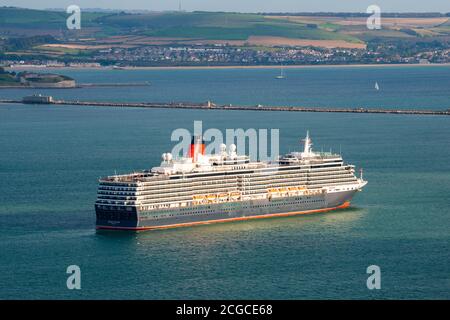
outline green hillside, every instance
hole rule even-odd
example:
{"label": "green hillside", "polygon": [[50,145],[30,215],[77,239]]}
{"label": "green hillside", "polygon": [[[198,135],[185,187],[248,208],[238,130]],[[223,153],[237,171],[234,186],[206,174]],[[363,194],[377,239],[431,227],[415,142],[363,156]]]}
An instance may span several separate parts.
{"label": "green hillside", "polygon": [[134,33],[157,37],[182,37],[200,39],[241,40],[245,40],[250,36],[274,36],[303,39],[344,40],[356,40],[356,38],[331,31],[320,29],[315,25],[310,25],[283,20],[270,19],[261,15],[253,14],[210,12],[201,12],[181,13],[162,13],[135,15],[125,14],[119,14],[107,16],[97,19],[96,21],[109,26],[131,31]]}
{"label": "green hillside", "polygon": [[[363,25],[343,24],[339,22],[352,20],[352,16],[333,16],[329,17],[320,14],[305,16],[281,16],[244,13],[206,12],[168,12],[135,14],[120,12],[113,13],[107,12],[82,12],[81,29],[77,31],[79,36],[100,38],[116,35],[141,35],[157,37],[179,37],[197,39],[244,40],[251,36],[273,36],[297,39],[326,40],[344,40],[354,42],[361,42],[372,37],[398,37],[425,36],[434,34],[447,36],[450,20],[436,25],[418,25],[420,33],[416,35],[415,27],[406,26],[402,27],[384,27],[383,31],[371,32]],[[63,11],[50,11],[26,9],[10,7],[0,7],[0,35],[15,36],[27,36],[35,34],[43,35],[48,34],[56,35],[56,32],[66,32],[66,21],[68,14]],[[403,20],[399,19],[400,25]]]}
{"label": "green hillside", "polygon": [[[28,29],[53,29],[58,30],[66,27],[66,20],[69,15],[63,11],[49,11],[8,7],[0,7],[0,23],[1,29],[15,28],[27,30]],[[82,14],[82,25],[87,26],[101,26],[94,20],[105,15],[104,13],[95,13],[87,12]]]}
{"label": "green hillside", "polygon": [[[343,40],[358,41],[355,37],[339,33],[334,30],[326,30],[315,25],[301,23],[280,19],[273,19],[257,14],[228,13],[218,12],[171,12],[140,14],[116,13],[102,13],[82,12],[82,27],[94,28],[91,34],[84,35],[96,37],[127,34],[160,37],[178,37],[198,39],[244,40],[251,36],[272,36],[303,39]],[[0,11],[0,24],[4,30],[11,29],[15,32],[40,29],[59,30],[64,30],[68,14],[61,12],[2,7]]]}
{"label": "green hillside", "polygon": [[37,27],[39,28],[44,26],[46,27],[59,25],[65,22],[66,18],[66,14],[62,12],[58,12],[37,10],[25,9],[8,7],[0,8],[0,24],[3,28],[12,27],[22,27],[26,28],[33,27],[33,28]]}

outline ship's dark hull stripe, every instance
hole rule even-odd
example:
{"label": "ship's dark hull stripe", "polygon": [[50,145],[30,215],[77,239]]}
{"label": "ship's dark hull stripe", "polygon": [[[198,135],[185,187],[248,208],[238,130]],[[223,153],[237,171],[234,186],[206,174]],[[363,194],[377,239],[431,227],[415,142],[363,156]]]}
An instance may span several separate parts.
{"label": "ship's dark hull stripe", "polygon": [[180,227],[185,227],[197,225],[202,225],[215,223],[239,221],[262,218],[280,217],[284,217],[297,215],[304,214],[310,214],[314,213],[325,212],[340,209],[348,208],[351,202],[347,201],[345,203],[339,206],[330,208],[317,209],[302,211],[282,213],[278,213],[261,215],[241,217],[213,220],[202,221],[185,223],[173,224],[160,226],[138,227],[123,227],[105,226],[97,225],[95,229],[104,230],[119,230],[140,231],[160,229],[164,229]]}

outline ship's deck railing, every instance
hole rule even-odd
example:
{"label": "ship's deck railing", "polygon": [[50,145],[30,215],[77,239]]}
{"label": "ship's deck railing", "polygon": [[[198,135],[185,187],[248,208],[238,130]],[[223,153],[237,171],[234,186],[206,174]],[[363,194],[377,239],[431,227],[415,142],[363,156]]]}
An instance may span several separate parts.
{"label": "ship's deck railing", "polygon": [[319,155],[320,158],[341,158],[341,155],[339,154],[337,154],[329,152],[313,152],[318,155]]}
{"label": "ship's deck railing", "polygon": [[154,179],[167,179],[167,177],[168,176],[151,173],[143,172],[138,172],[140,173],[135,173],[123,175],[118,175],[110,176],[103,178],[100,179],[100,182],[122,182],[126,183],[143,181],[150,178],[153,180]]}
{"label": "ship's deck railing", "polygon": [[[100,179],[100,182],[119,182],[128,183],[143,182],[157,180],[166,180],[170,176],[166,174],[160,174],[148,171],[138,172],[129,174],[109,176]],[[279,159],[279,162],[281,162],[293,160],[301,164],[303,161],[307,160],[311,163],[318,163],[325,159],[342,159],[340,155],[327,152],[315,152],[314,155],[305,159],[298,159],[294,157],[286,156]],[[239,168],[242,169],[252,169],[271,168],[275,168],[279,165],[275,163],[254,162],[245,164],[245,168]],[[185,174],[209,172],[219,172],[230,171],[230,165],[223,166],[212,166],[210,170],[204,171],[200,170],[191,172],[186,172]],[[238,167],[243,164],[236,164]],[[182,175],[182,173],[175,173],[178,174]]]}
{"label": "ship's deck railing", "polygon": [[337,154],[327,153],[323,152],[325,153],[315,153],[314,155],[306,157],[307,158],[298,158],[294,156],[285,156],[280,158],[279,161],[282,162],[290,162],[301,163],[305,161],[314,162],[318,162],[318,163],[324,160],[334,159],[339,160],[341,161],[342,159],[341,155]]}
{"label": "ship's deck railing", "polygon": [[[320,159],[337,158],[341,158],[341,155],[339,154],[334,153],[330,152],[312,152],[314,153],[306,158],[307,159]],[[294,155],[288,154],[288,155],[281,157],[284,158],[295,157]]]}
{"label": "ship's deck railing", "polygon": [[[100,179],[100,182],[143,182],[155,180],[165,180],[169,178],[169,174],[162,174],[164,173],[157,174],[150,172],[149,173],[143,172],[138,173],[134,173],[125,175],[117,175],[105,177]],[[201,173],[216,172],[221,172],[230,171],[230,166],[212,166],[211,170],[203,171],[201,170],[189,172],[184,172],[185,175]],[[271,166],[264,163],[255,162],[255,163],[246,164],[244,168],[240,169],[256,169]],[[172,175],[183,175],[183,173],[176,173]],[[243,165],[241,164],[236,164],[236,166]]]}

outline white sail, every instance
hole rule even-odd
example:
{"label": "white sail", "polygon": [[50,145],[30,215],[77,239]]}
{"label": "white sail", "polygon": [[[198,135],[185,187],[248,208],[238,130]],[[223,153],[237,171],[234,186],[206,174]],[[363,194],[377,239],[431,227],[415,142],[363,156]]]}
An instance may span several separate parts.
{"label": "white sail", "polygon": [[285,79],[284,70],[281,66],[280,71],[280,75],[276,76],[276,79]]}

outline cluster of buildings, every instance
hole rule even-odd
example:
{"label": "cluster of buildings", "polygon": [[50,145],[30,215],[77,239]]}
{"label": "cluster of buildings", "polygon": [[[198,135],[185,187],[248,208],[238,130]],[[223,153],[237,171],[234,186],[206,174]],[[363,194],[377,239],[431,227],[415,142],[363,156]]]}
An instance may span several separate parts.
{"label": "cluster of buildings", "polygon": [[92,56],[93,60],[102,62],[113,61],[119,65],[180,65],[184,64],[193,65],[197,64],[210,65],[239,65],[292,64],[311,64],[341,62],[351,61],[360,54],[360,50],[354,49],[320,49],[300,47],[298,48],[288,48],[280,47],[269,50],[264,48],[250,47],[233,47],[229,46],[219,47],[214,46],[210,47],[183,46],[179,47],[163,46],[147,46],[136,48],[116,48],[109,50],[103,50],[98,52]]}
{"label": "cluster of buildings", "polygon": [[97,52],[92,56],[93,60],[105,64],[109,62],[119,65],[127,66],[176,65],[261,65],[284,64],[313,64],[382,63],[450,63],[449,49],[424,50],[410,54],[390,53],[383,50],[331,48],[299,47],[276,47],[271,49],[254,47],[237,47],[227,46],[219,47],[213,46],[209,47],[185,46],[176,47],[166,46],[145,46],[137,48],[113,48]]}
{"label": "cluster of buildings", "polygon": [[49,60],[33,59],[26,60],[0,60],[0,66],[14,68],[21,68],[25,69],[36,68],[47,68],[45,67],[54,68],[61,68],[65,67],[78,68],[100,68],[102,65],[98,62],[68,62],[56,60]]}
{"label": "cluster of buildings", "polygon": [[311,64],[382,64],[405,63],[450,63],[450,50],[446,48],[430,48],[415,52],[402,53],[394,52],[388,48],[364,49],[327,48],[305,47],[278,47],[272,48],[220,46],[184,46],[145,46],[134,48],[116,48],[104,49],[93,52],[91,56],[71,57],[71,61],[64,61],[64,57],[59,60],[0,61],[0,65],[16,67],[54,67],[95,68],[103,66],[165,66],[188,65],[271,65],[284,64],[288,65]]}

